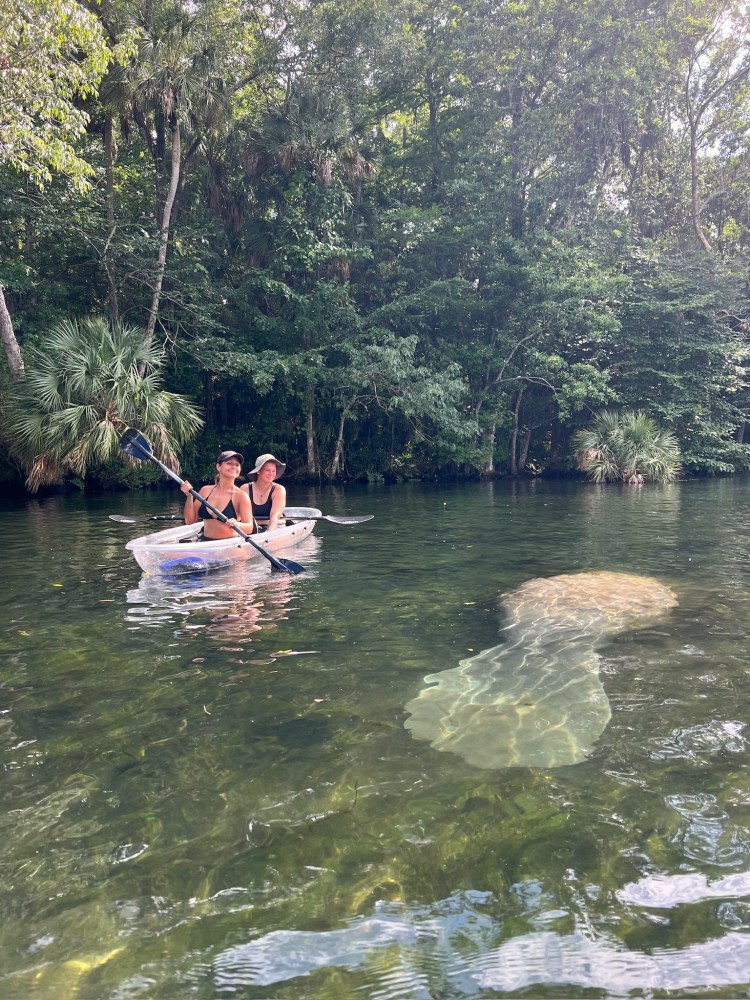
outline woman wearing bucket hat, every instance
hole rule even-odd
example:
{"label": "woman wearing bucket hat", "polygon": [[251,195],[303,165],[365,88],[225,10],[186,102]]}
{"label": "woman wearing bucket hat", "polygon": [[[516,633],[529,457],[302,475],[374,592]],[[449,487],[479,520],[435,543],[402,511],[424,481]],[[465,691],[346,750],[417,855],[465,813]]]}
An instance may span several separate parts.
{"label": "woman wearing bucket hat", "polygon": [[286,489],[274,481],[284,473],[286,465],[269,453],[258,456],[254,467],[247,476],[248,482],[241,487],[241,491],[250,497],[253,517],[260,530],[270,530],[284,524],[283,512],[286,505]]}
{"label": "woman wearing bucket hat", "polygon": [[218,456],[216,462],[217,473],[214,483],[203,486],[199,491],[200,495],[218,509],[228,518],[227,522],[220,521],[205,504],[193,498],[189,493],[193,486],[185,480],[180,488],[186,495],[184,514],[186,524],[193,524],[202,519],[204,523],[203,536],[207,541],[232,537],[236,535],[231,526],[235,524],[248,535],[254,531],[252,509],[247,497],[236,487],[235,480],[240,475],[243,457],[240,453],[232,450],[224,450]]}

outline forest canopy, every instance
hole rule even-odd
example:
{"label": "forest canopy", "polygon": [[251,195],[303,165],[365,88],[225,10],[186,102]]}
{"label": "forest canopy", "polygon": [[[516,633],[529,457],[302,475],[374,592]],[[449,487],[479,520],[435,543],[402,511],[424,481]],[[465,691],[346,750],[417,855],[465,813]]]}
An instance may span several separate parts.
{"label": "forest canopy", "polygon": [[181,451],[181,465],[208,473],[218,447],[283,455],[293,475],[321,478],[563,473],[575,470],[574,437],[603,411],[640,411],[678,443],[683,474],[734,473],[750,467],[745,431],[749,417],[747,255],[750,227],[750,14],[744,3],[721,0],[543,0],[532,3],[485,0],[327,0],[189,0],[0,0],[0,331],[7,361],[0,383],[6,482],[23,480],[33,459],[21,460],[7,413],[59,324],[109,330],[138,328],[159,353],[162,390],[192,401],[204,427]]}

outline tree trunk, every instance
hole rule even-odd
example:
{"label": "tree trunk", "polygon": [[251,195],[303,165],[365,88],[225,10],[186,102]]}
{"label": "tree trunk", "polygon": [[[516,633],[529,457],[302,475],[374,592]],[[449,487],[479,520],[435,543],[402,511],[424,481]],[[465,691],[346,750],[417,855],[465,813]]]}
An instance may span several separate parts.
{"label": "tree trunk", "polygon": [[699,242],[706,251],[712,254],[713,249],[704,232],[701,220],[701,211],[699,191],[699,169],[698,162],[699,158],[697,136],[699,122],[694,120],[690,114],[690,155],[691,177],[691,216],[694,231]]}
{"label": "tree trunk", "polygon": [[516,239],[523,239],[525,227],[526,197],[526,189],[524,177],[523,157],[518,149],[518,136],[520,132],[524,109],[524,99],[523,90],[511,85],[509,97],[512,127],[510,132],[511,152],[511,218],[510,222],[512,236]]}
{"label": "tree trunk", "polygon": [[559,409],[556,402],[553,400],[553,415],[551,420],[550,435],[550,444],[549,465],[556,468],[559,464],[561,431],[559,415]]}
{"label": "tree trunk", "polygon": [[154,337],[163,283],[166,267],[166,261],[170,230],[171,215],[179,182],[181,158],[181,137],[179,121],[175,120],[172,125],[171,166],[170,183],[162,214],[157,270],[147,328],[147,337],[150,342]]}
{"label": "tree trunk", "polygon": [[117,229],[115,220],[114,201],[114,165],[116,150],[114,135],[113,120],[111,114],[106,114],[105,119],[104,149],[105,155],[105,176],[107,207],[107,216],[109,231],[103,254],[103,260],[107,278],[110,315],[113,323],[119,322],[119,304],[113,264],[109,256],[109,249]]}
{"label": "tree trunk", "polygon": [[511,466],[511,475],[515,478],[518,474],[517,446],[519,427],[519,415],[525,387],[523,383],[519,388],[517,395],[513,413],[513,429],[511,437],[511,446],[510,450]]}
{"label": "tree trunk", "polygon": [[3,286],[0,284],[0,337],[5,350],[11,376],[14,382],[21,382],[25,375],[25,368],[19,345],[16,338],[11,317],[5,300]]}
{"label": "tree trunk", "polygon": [[493,475],[495,471],[494,460],[494,446],[496,430],[496,420],[494,417],[489,426],[485,428],[482,436],[485,444],[488,448],[488,456],[482,470],[482,475]]}
{"label": "tree trunk", "polygon": [[214,405],[214,391],[213,374],[207,370],[203,375],[204,392],[205,431],[209,431],[213,430],[215,426]]}
{"label": "tree trunk", "polygon": [[313,410],[313,392],[311,388],[308,392],[308,406],[306,414],[306,433],[307,455],[307,470],[309,475],[319,475],[319,470],[317,458],[317,451],[315,445],[314,429]]}
{"label": "tree trunk", "polygon": [[432,161],[432,175],[431,182],[433,189],[441,186],[443,177],[442,176],[441,147],[438,120],[440,98],[435,89],[432,73],[430,71],[425,80],[427,95],[429,122],[429,127]]}
{"label": "tree trunk", "polygon": [[523,472],[527,466],[529,448],[532,435],[532,428],[529,427],[525,429],[524,433],[522,437],[518,464],[519,470]]}
{"label": "tree trunk", "polygon": [[333,480],[338,474],[343,464],[343,455],[344,433],[345,423],[349,412],[349,408],[345,406],[340,416],[339,427],[334,454],[326,470],[326,477]]}

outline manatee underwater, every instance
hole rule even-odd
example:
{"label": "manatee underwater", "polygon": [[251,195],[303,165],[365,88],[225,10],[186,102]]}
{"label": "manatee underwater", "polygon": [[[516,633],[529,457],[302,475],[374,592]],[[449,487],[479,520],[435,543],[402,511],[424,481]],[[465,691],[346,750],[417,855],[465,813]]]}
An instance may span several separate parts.
{"label": "manatee underwater", "polygon": [[600,641],[622,630],[651,623],[677,604],[674,592],[657,580],[627,573],[595,571],[532,579],[501,598],[508,617],[508,641],[459,662],[457,667],[425,676],[426,687],[405,706],[410,716],[404,724],[416,739],[429,741],[434,749],[458,754],[475,767],[490,768],[518,766],[557,767],[576,763],[586,758],[611,717],[609,701],[599,678],[599,657],[595,650]]}

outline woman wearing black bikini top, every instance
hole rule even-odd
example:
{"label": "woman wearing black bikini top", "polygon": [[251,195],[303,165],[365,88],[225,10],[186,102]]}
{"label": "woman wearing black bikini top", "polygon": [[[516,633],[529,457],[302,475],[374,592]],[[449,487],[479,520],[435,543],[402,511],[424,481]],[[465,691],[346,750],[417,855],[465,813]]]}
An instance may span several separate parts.
{"label": "woman wearing black bikini top", "polygon": [[284,473],[286,465],[271,454],[263,454],[257,458],[254,469],[247,475],[248,483],[241,486],[241,491],[248,496],[251,502],[253,517],[261,530],[271,530],[284,524],[285,520],[283,514],[286,503],[286,489],[274,481]]}
{"label": "woman wearing black bikini top", "polygon": [[187,524],[193,524],[202,519],[204,526],[204,538],[211,540],[222,539],[236,536],[230,525],[235,524],[247,534],[253,533],[254,527],[252,511],[248,496],[235,486],[235,479],[240,475],[243,456],[236,451],[222,451],[216,459],[217,476],[214,484],[204,485],[199,491],[200,495],[214,507],[221,511],[228,518],[227,522],[220,521],[203,502],[199,502],[190,495],[191,484],[185,480],[180,488],[186,495],[184,517]]}

